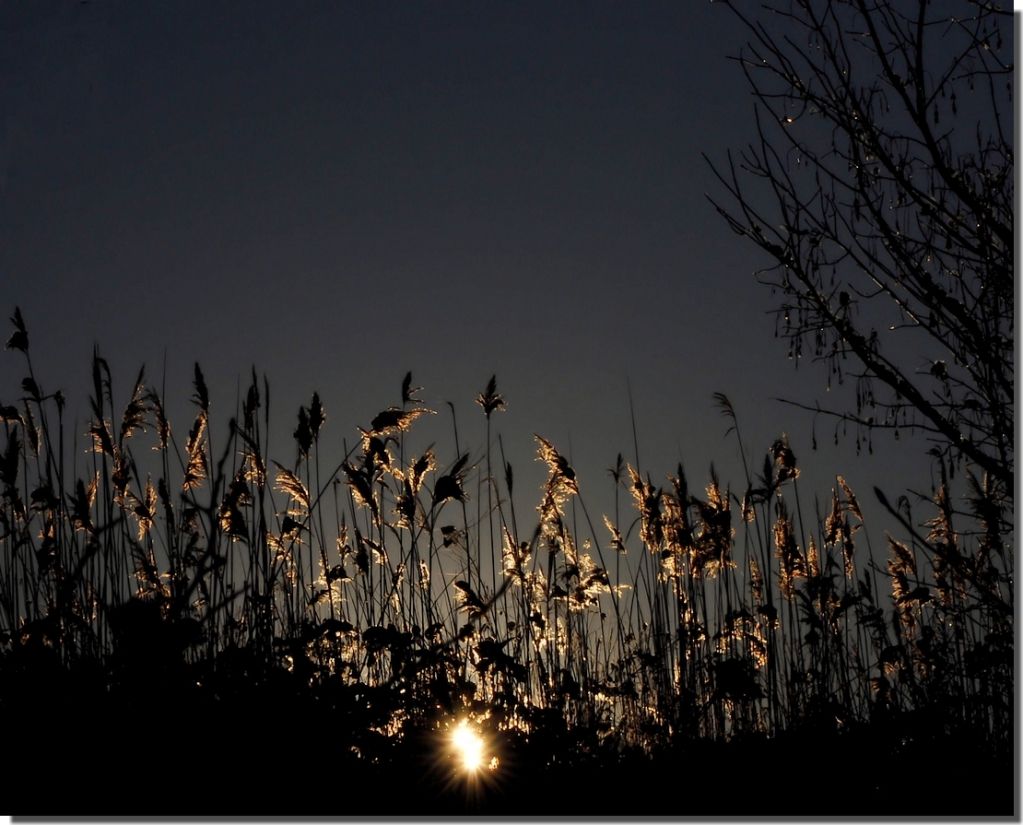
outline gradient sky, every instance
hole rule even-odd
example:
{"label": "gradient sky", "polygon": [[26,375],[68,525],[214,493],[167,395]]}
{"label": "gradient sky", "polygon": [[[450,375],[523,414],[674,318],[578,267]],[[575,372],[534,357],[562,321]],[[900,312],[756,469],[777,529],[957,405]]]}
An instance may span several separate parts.
{"label": "gradient sky", "polygon": [[[482,416],[471,400],[494,372],[510,408],[497,419],[525,501],[534,506],[544,470],[535,463],[531,432],[541,432],[571,456],[595,511],[606,509],[610,487],[605,471],[619,451],[633,455],[627,384],[633,389],[642,464],[659,481],[683,459],[694,488],[702,485],[711,460],[740,493],[743,486],[735,449],[710,394],[724,391],[736,406],[756,467],[775,436],[786,430],[805,470],[805,493],[827,499],[835,472],[845,473],[869,514],[878,510],[869,486],[928,488],[926,445],[875,437],[881,456],[856,458],[852,437],[834,449],[828,422],[818,423],[819,453],[810,454],[811,418],[772,399],[824,399],[824,375],[808,363],[795,372],[770,317],[771,297],[751,276],[767,260],[730,231],[705,198],[721,192],[700,153],[721,161],[751,135],[752,101],[733,56],[745,35],[727,9],[706,2],[436,3],[175,2],[13,2],[0,6],[0,263],[6,314],[22,306],[43,387],[65,389],[72,410],[85,419],[92,344],[109,359],[122,400],[141,362],[158,382],[166,355],[168,395],[178,397],[177,432],[186,430],[192,361],[202,362],[223,429],[252,364],[271,378],[278,434],[290,435],[298,405],[321,392],[335,446],[399,397],[400,380],[409,369],[433,409],[455,402],[465,443],[480,454]],[[0,353],[0,400],[10,404],[24,370],[16,353]],[[428,424],[446,439],[450,424],[440,416]]]}

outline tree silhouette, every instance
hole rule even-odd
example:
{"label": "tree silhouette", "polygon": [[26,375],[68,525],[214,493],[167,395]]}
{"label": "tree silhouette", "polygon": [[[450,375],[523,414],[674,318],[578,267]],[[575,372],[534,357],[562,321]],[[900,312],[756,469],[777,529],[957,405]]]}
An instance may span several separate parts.
{"label": "tree silhouette", "polygon": [[922,432],[935,442],[934,453],[949,461],[964,458],[981,469],[1011,498],[1013,477],[1014,341],[1013,279],[1012,14],[988,2],[890,2],[886,0],[797,0],[766,7],[762,20],[726,0],[725,4],[746,25],[748,40],[737,57],[754,96],[756,138],[744,150],[712,168],[730,195],[728,205],[711,200],[733,229],[768,253],[773,263],[757,275],[776,294],[777,331],[788,340],[790,358],[809,357],[827,367],[829,388],[841,383],[849,394],[833,408],[797,403],[855,426],[858,438],[878,429]]}

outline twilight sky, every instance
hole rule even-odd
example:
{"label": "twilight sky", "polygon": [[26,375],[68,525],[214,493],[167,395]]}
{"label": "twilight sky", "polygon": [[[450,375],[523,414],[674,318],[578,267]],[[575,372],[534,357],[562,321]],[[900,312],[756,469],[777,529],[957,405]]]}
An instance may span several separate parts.
{"label": "twilight sky", "polygon": [[[869,514],[878,511],[869,486],[927,488],[926,445],[875,438],[885,457],[856,458],[851,438],[835,450],[829,423],[818,424],[819,453],[810,454],[810,418],[771,399],[824,397],[824,376],[809,363],[794,371],[773,331],[770,296],[751,276],[766,260],[728,230],[704,197],[720,191],[700,152],[719,160],[749,140],[753,104],[732,61],[745,36],[727,9],[706,2],[478,3],[41,2],[0,5],[0,268],[6,315],[22,306],[43,388],[64,388],[71,410],[84,419],[93,343],[109,359],[122,400],[141,362],[159,383],[164,356],[178,433],[186,430],[192,361],[202,362],[223,428],[252,363],[270,379],[284,461],[294,458],[288,437],[299,405],[318,389],[329,413],[327,437],[337,446],[399,396],[401,378],[410,369],[433,409],[455,402],[465,443],[480,454],[482,415],[471,400],[495,371],[510,409],[495,420],[515,469],[524,505],[534,506],[544,471],[533,460],[532,431],[541,432],[572,457],[593,510],[606,510],[610,487],[605,471],[619,451],[632,455],[627,381],[633,389],[643,466],[659,481],[682,458],[694,487],[701,487],[711,460],[741,494],[741,470],[710,394],[725,391],[737,408],[755,467],[775,436],[787,430],[807,477],[806,496],[828,497],[834,472],[845,472]],[[0,401],[11,403],[24,370],[16,353],[0,353]],[[447,416],[429,421],[443,454],[452,455]]]}

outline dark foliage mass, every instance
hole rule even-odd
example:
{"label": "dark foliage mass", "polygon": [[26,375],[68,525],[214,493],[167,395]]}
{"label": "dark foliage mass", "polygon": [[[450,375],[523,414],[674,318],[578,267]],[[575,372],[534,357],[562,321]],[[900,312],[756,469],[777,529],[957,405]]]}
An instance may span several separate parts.
{"label": "dark foliage mass", "polygon": [[[295,461],[277,463],[268,456],[268,386],[255,375],[225,427],[214,426],[214,406],[201,369],[195,366],[192,423],[180,433],[167,419],[164,400],[140,371],[126,398],[115,398],[107,363],[96,353],[85,459],[59,392],[47,392],[32,366],[29,330],[17,311],[6,357],[21,358],[27,376],[2,407],[0,467],[0,706],[12,755],[0,795],[14,813],[419,814],[453,812],[593,814],[784,813],[1007,813],[1012,806],[1013,562],[1009,500],[983,475],[973,475],[963,503],[942,484],[925,513],[904,512],[905,534],[872,548],[856,495],[839,475],[823,512],[811,514],[799,492],[798,457],[782,437],[734,491],[712,475],[703,489],[692,488],[681,466],[661,485],[618,456],[610,481],[631,500],[632,511],[591,519],[580,478],[554,444],[537,435],[537,453],[549,471],[534,514],[515,513],[512,472],[492,427],[506,404],[493,378],[478,396],[483,446],[447,456],[416,444],[416,423],[431,415],[405,377],[398,404],[372,417],[353,446],[329,461],[340,440],[318,395],[297,412]],[[481,763],[463,771],[448,747],[456,719],[473,724],[484,736]],[[721,409],[737,429],[739,417],[723,395]],[[943,776],[940,795],[919,793]],[[61,792],[39,797],[40,782]]]}

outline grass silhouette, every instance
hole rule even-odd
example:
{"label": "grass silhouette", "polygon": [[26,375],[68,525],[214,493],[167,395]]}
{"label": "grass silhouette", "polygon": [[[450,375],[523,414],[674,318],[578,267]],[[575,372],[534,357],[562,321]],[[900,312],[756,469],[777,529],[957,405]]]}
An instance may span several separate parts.
{"label": "grass silhouette", "polygon": [[[94,352],[87,460],[65,422],[63,395],[44,392],[32,368],[27,327],[17,309],[7,349],[22,353],[27,374],[15,404],[0,407],[5,438],[0,467],[0,699],[14,759],[2,793],[14,813],[418,814],[463,812],[576,814],[1008,814],[1012,809],[1014,611],[1011,494],[966,469],[966,508],[954,501],[946,466],[925,518],[888,504],[906,532],[873,549],[855,492],[837,475],[823,513],[806,508],[797,458],[783,437],[768,448],[755,474],[738,438],[739,417],[723,394],[716,399],[735,430],[745,472],[738,494],[712,474],[701,491],[692,487],[681,465],[661,486],[619,456],[610,476],[633,510],[591,517],[576,473],[554,444],[537,434],[537,456],[549,470],[534,514],[515,513],[513,472],[490,428],[505,404],[494,377],[475,399],[486,419],[483,448],[464,452],[451,406],[455,451],[447,458],[415,444],[416,422],[429,414],[407,374],[397,404],[377,413],[336,463],[325,461],[327,414],[317,394],[298,411],[293,463],[270,458],[268,384],[254,374],[223,434],[212,427],[210,393],[198,364],[194,372],[194,417],[182,444],[166,417],[164,400],[139,371],[126,402],[115,407],[108,364]],[[484,733],[470,778],[444,750],[445,732],[470,723]],[[919,793],[945,771],[952,779],[934,793]],[[40,781],[56,790],[42,799],[34,791]]]}

